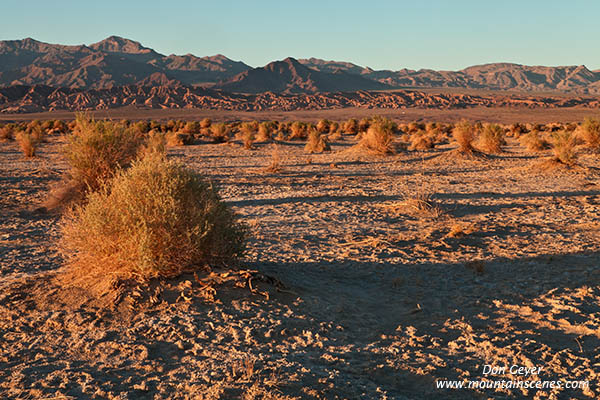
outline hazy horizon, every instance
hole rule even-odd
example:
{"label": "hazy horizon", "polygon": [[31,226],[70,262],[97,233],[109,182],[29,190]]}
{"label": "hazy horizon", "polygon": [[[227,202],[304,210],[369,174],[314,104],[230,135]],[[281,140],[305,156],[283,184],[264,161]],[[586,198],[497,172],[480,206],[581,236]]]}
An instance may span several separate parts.
{"label": "hazy horizon", "polygon": [[35,1],[25,5],[21,2],[7,0],[2,8],[6,19],[0,29],[0,40],[16,40],[28,37],[44,42],[69,45],[92,44],[113,35],[133,40],[162,54],[193,54],[200,57],[221,54],[254,67],[261,67],[272,61],[293,57],[343,61],[378,70],[427,69],[456,71],[470,66],[502,62],[536,66],[584,65],[591,70],[600,70],[600,56],[595,51],[595,38],[600,37],[600,28],[594,21],[600,10],[600,4],[582,0],[565,3],[561,1],[527,2],[507,1],[500,4],[483,4],[473,1],[448,2],[431,0],[418,3],[382,1],[371,2],[368,8],[353,2],[328,1],[324,2],[308,1],[302,4],[282,4],[273,1],[247,2],[228,1],[217,4],[182,1],[165,4],[148,4],[137,0],[124,3],[111,0],[98,4],[82,4],[69,0],[50,3]]}

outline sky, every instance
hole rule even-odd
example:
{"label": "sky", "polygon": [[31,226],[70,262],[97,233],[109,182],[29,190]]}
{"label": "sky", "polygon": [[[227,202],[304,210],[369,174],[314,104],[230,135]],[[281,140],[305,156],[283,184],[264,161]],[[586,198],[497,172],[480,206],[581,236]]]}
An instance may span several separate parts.
{"label": "sky", "polygon": [[163,54],[193,54],[199,56],[221,54],[255,67],[288,57],[347,61],[377,69],[416,69],[457,70],[473,65],[495,62],[511,62],[529,65],[584,65],[593,70],[600,69],[600,0],[519,0],[447,0],[395,0],[330,1],[326,0],[280,1],[262,0],[167,1],[109,0],[102,1],[44,0],[0,0],[0,40],[11,40],[29,37],[48,43],[73,44],[91,44],[114,34],[134,40]]}

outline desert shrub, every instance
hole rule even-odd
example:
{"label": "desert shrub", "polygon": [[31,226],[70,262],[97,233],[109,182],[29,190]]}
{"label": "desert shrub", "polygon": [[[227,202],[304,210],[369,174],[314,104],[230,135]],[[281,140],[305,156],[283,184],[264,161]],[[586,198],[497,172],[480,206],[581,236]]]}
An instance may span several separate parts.
{"label": "desert shrub", "polygon": [[464,153],[473,153],[475,150],[473,146],[473,142],[475,138],[475,134],[476,128],[471,122],[466,120],[463,120],[456,124],[452,132],[452,136],[454,140],[458,145],[458,151]]}
{"label": "desert shrub", "polygon": [[183,146],[193,144],[194,138],[192,134],[180,132],[168,132],[165,136],[167,146],[172,147]]}
{"label": "desert shrub", "polygon": [[144,141],[142,135],[131,128],[111,121],[96,121],[83,114],[78,114],[76,118],[76,124],[74,132],[68,136],[64,149],[65,156],[70,166],[69,174],[71,178],[91,190],[99,188],[102,182],[112,177],[117,169],[127,167],[137,155]]}
{"label": "desert shrub", "polygon": [[151,120],[150,123],[150,131],[154,131],[156,132],[161,131],[162,127],[161,123],[155,120]]}
{"label": "desert shrub", "polygon": [[210,118],[205,118],[200,121],[200,127],[203,129],[211,128],[210,127],[212,123],[212,122]]}
{"label": "desert shrub", "polygon": [[177,121],[173,120],[168,120],[166,126],[167,130],[170,131],[176,131],[177,129]]}
{"label": "desert shrub", "polygon": [[305,123],[298,121],[294,121],[290,127],[290,134],[288,138],[288,139],[293,140],[303,140],[307,138],[307,126]]}
{"label": "desert shrub", "polygon": [[340,124],[337,122],[331,122],[329,128],[329,134],[333,134],[338,133],[340,128]]}
{"label": "desert shrub", "polygon": [[328,143],[324,135],[317,130],[313,128],[309,133],[307,142],[304,149],[305,153],[320,153],[328,151],[331,151],[330,145]]}
{"label": "desert shrub", "polygon": [[539,132],[534,130],[520,137],[520,144],[525,147],[527,151],[532,152],[540,152],[547,149],[549,146],[548,142],[542,138]]}
{"label": "desert shrub", "polygon": [[52,129],[57,133],[66,133],[68,128],[67,127],[67,126],[63,121],[59,120],[55,120],[53,124],[53,128]]}
{"label": "desert shrub", "polygon": [[554,156],[553,160],[568,166],[572,166],[577,164],[576,139],[574,135],[570,132],[563,131],[561,132],[554,132],[551,139],[552,149]]}
{"label": "desert shrub", "polygon": [[416,122],[412,122],[408,124],[407,129],[407,133],[415,133],[419,131],[426,130],[426,126],[424,123]]}
{"label": "desert shrub", "polygon": [[91,285],[99,281],[135,278],[141,280],[157,277],[173,277],[185,271],[200,269],[206,264],[229,262],[244,251],[246,228],[238,222],[235,215],[219,197],[215,188],[182,165],[160,156],[154,155],[135,161],[129,169],[119,171],[112,180],[102,185],[99,191],[90,194],[86,204],[77,206],[64,217],[61,223],[62,236],[59,247],[71,273],[81,282]]}
{"label": "desert shrub", "polygon": [[46,132],[52,129],[53,129],[54,123],[54,121],[52,120],[47,120],[43,122],[42,121],[41,126],[42,130]]}
{"label": "desert shrub", "polygon": [[368,118],[362,118],[358,123],[358,132],[366,132],[371,124],[371,120]]}
{"label": "desert shrub", "polygon": [[410,144],[409,149],[414,150],[421,151],[431,149],[435,147],[435,140],[432,134],[424,131],[418,131],[410,136]]}
{"label": "desert shrub", "polygon": [[226,124],[222,123],[217,123],[219,124],[214,124],[210,126],[211,137],[215,143],[220,143],[227,142],[229,139],[229,132],[230,132],[229,128]]}
{"label": "desert shrub", "polygon": [[32,139],[38,143],[44,142],[46,135],[46,131],[43,124],[38,120],[34,120],[29,123],[25,128],[25,132],[30,135]]}
{"label": "desert shrub", "polygon": [[16,134],[15,138],[25,157],[30,158],[35,156],[37,147],[39,142],[33,135],[24,131],[20,131]]}
{"label": "desert shrub", "polygon": [[342,132],[340,130],[340,124],[337,122],[333,122],[330,124],[329,133],[329,139],[332,140],[339,140],[343,138],[342,136]]}
{"label": "desert shrub", "polygon": [[136,132],[144,134],[148,133],[151,129],[151,125],[149,121],[137,121],[133,126],[133,128]]}
{"label": "desert shrub", "polygon": [[1,127],[0,128],[0,140],[3,141],[13,140],[14,138],[14,125],[10,124],[8,124]]}
{"label": "desert shrub", "polygon": [[343,133],[352,135],[356,135],[358,133],[359,129],[358,122],[356,119],[352,118],[342,124],[342,129]]}
{"label": "desert shrub", "polygon": [[319,133],[325,133],[329,132],[331,122],[329,120],[325,119],[322,119],[317,123],[316,128]]}
{"label": "desert shrub", "polygon": [[258,128],[258,132],[256,137],[256,141],[261,142],[266,142],[271,140],[272,138],[272,133],[275,129],[274,125],[276,125],[271,122],[263,122],[259,124]]}
{"label": "desert shrub", "polygon": [[258,127],[252,122],[244,122],[239,126],[239,130],[238,135],[236,135],[238,139],[242,140],[243,144],[246,149],[251,149],[253,143],[255,139],[255,133]]}
{"label": "desert shrub", "polygon": [[194,135],[195,134],[199,134],[201,130],[200,123],[197,121],[191,121],[186,123],[182,130],[183,133]]}
{"label": "desert shrub", "polygon": [[538,123],[536,124],[531,124],[530,129],[532,131],[537,131],[542,132],[546,130],[546,126],[543,124]]}
{"label": "desert shrub", "polygon": [[269,165],[264,168],[264,172],[273,173],[281,172],[282,170],[282,166],[280,153],[279,148],[277,144],[273,144],[271,155],[271,161]]}
{"label": "desert shrub", "polygon": [[381,155],[386,155],[395,154],[396,150],[393,144],[394,137],[393,132],[393,124],[388,119],[377,119],[372,122],[367,131],[362,137],[357,146],[370,152]]}
{"label": "desert shrub", "polygon": [[496,124],[486,124],[483,129],[479,137],[478,143],[478,147],[483,150],[489,153],[497,154],[502,152],[502,145],[506,144],[504,137],[504,132],[503,128]]}
{"label": "desert shrub", "polygon": [[580,130],[582,138],[585,142],[586,146],[595,151],[600,151],[600,120],[588,118],[586,118],[581,126]]}
{"label": "desert shrub", "polygon": [[158,132],[152,129],[148,134],[146,142],[142,148],[142,155],[161,154],[165,154],[166,150],[166,135]]}

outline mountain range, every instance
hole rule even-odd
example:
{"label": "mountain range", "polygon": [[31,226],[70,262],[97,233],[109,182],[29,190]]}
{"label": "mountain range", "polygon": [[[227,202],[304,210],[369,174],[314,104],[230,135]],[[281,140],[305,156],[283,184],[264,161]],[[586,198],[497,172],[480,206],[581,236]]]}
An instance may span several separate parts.
{"label": "mountain range", "polygon": [[112,36],[95,44],[71,46],[45,43],[31,39],[0,41],[0,87],[45,85],[56,88],[85,89],[107,89],[129,85],[144,87],[200,87],[232,92],[252,94],[269,92],[287,94],[369,91],[414,88],[459,88],[530,92],[559,92],[577,94],[600,94],[600,70],[592,71],[583,66],[548,67],[501,63],[472,66],[459,71],[411,70],[376,70],[347,62],[288,58],[270,63],[263,67],[253,68],[242,62],[232,60],[222,55],[199,57],[190,54],[165,56],[135,41],[116,36]]}

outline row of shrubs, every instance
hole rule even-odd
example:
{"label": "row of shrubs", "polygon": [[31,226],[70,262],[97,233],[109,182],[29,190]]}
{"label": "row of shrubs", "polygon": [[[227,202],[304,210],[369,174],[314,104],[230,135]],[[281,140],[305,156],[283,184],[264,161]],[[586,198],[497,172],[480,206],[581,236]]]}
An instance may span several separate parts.
{"label": "row of shrubs", "polygon": [[[295,140],[307,141],[306,152],[317,153],[330,150],[329,141],[340,140],[349,135],[355,136],[360,142],[360,147],[382,154],[393,154],[399,146],[392,144],[397,136],[400,145],[405,145],[411,150],[425,150],[453,141],[458,143],[460,152],[472,153],[475,141],[478,150],[494,154],[500,153],[507,137],[517,138],[528,151],[537,152],[566,143],[570,145],[583,144],[595,151],[600,150],[600,120],[587,118],[582,124],[521,124],[503,125],[464,121],[453,124],[412,122],[408,124],[399,124],[386,118],[375,117],[358,120],[353,118],[341,123],[322,119],[315,124],[301,121],[258,121],[223,123],[214,123],[208,118],[198,121],[170,121],[163,123],[156,121],[126,121],[112,122],[115,126],[139,136],[148,137],[158,140],[161,136],[167,146],[181,146],[191,144],[200,139],[218,143],[240,140],[248,150],[256,143],[272,141]],[[57,134],[76,130],[81,123],[77,121],[66,123],[59,121],[32,122],[0,126],[0,139],[17,139],[27,157],[34,156],[37,145],[43,141],[46,135]]]}

